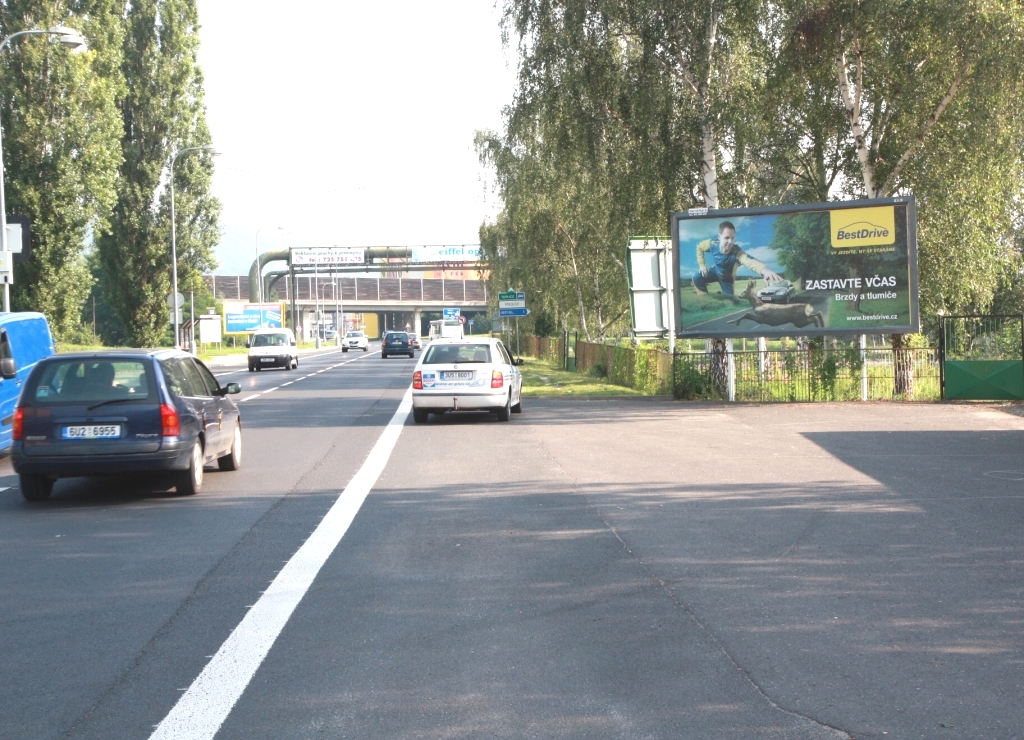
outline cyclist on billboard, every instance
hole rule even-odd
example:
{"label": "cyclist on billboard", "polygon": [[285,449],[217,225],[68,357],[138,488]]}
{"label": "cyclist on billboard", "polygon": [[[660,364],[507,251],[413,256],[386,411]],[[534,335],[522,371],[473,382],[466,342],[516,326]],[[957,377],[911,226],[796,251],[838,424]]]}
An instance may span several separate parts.
{"label": "cyclist on billboard", "polygon": [[[722,294],[732,296],[734,292],[735,273],[741,265],[759,274],[769,283],[781,281],[781,277],[762,263],[746,254],[735,242],[736,232],[735,226],[730,221],[724,221],[719,224],[719,238],[703,240],[697,244],[696,255],[699,271],[693,275],[693,285],[698,293],[707,294],[708,283],[715,282],[720,284]],[[707,259],[710,254],[712,264],[708,266]]]}

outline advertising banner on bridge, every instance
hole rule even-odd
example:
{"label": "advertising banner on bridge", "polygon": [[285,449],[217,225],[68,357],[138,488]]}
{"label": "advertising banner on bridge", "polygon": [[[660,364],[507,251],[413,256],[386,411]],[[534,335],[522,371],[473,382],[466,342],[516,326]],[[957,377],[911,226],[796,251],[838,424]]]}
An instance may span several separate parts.
{"label": "advertising banner on bridge", "polygon": [[911,333],[919,331],[916,214],[913,196],[895,198],[761,208],[711,210],[699,209],[673,214],[671,221],[675,265],[674,280],[678,338],[767,337],[854,334]]}
{"label": "advertising banner on bridge", "polygon": [[290,264],[295,267],[308,267],[319,266],[323,267],[357,265],[366,264],[365,250],[361,248],[342,248],[333,247],[329,248],[295,248],[290,250],[291,256]]}
{"label": "advertising banner on bridge", "polygon": [[250,332],[260,328],[281,328],[284,309],[284,303],[263,303],[261,316],[261,308],[259,304],[236,303],[224,301],[225,333],[237,333]]}
{"label": "advertising banner on bridge", "polygon": [[480,245],[428,245],[412,247],[412,256],[411,261],[415,263],[467,262],[478,262],[480,258]]}

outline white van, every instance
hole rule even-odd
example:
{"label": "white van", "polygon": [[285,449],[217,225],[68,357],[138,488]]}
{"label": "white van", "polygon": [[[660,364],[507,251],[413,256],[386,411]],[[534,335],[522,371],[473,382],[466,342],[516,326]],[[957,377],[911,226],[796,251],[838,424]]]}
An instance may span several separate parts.
{"label": "white van", "polygon": [[430,328],[429,337],[431,340],[438,339],[464,339],[464,328],[462,323],[456,320],[435,320],[430,322]]}
{"label": "white van", "polygon": [[298,368],[298,355],[295,337],[291,329],[285,328],[266,328],[255,331],[246,343],[248,350],[248,372],[258,371],[269,367],[282,367],[289,370]]}

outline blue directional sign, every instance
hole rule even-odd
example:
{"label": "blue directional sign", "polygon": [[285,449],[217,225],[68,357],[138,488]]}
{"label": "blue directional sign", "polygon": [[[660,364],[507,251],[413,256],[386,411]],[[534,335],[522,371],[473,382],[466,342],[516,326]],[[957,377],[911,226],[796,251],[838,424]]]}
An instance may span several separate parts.
{"label": "blue directional sign", "polygon": [[461,312],[460,308],[443,308],[443,320],[458,320],[460,316]]}
{"label": "blue directional sign", "polygon": [[525,308],[499,308],[499,317],[521,317],[530,315],[529,309],[524,307]]}

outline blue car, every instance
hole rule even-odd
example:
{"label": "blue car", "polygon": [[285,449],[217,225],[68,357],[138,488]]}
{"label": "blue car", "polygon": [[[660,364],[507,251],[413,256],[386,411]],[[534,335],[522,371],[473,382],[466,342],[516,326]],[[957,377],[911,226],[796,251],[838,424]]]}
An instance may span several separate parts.
{"label": "blue car", "polygon": [[24,498],[34,502],[50,497],[55,480],[61,477],[90,476],[142,471],[172,471],[178,494],[191,495],[202,489],[204,465],[217,463],[221,470],[237,470],[241,463],[241,417],[237,406],[228,396],[241,390],[234,382],[222,387],[202,362],[179,350],[124,350],[56,355],[40,360],[30,372],[14,414],[12,460]]}
{"label": "blue car", "polygon": [[12,442],[12,426],[15,409],[23,384],[38,361],[54,354],[54,343],[44,314],[31,312],[0,313],[0,451],[10,450]]}

